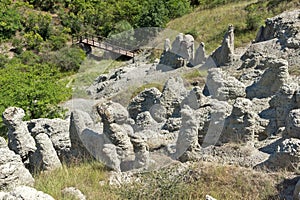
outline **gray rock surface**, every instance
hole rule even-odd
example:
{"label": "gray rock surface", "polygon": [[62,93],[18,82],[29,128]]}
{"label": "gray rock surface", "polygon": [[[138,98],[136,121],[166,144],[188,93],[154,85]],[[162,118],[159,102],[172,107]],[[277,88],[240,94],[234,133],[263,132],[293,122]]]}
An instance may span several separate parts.
{"label": "gray rock surface", "polygon": [[287,118],[286,126],[286,130],[287,134],[285,134],[289,137],[296,138],[300,139],[300,109],[293,109],[295,110],[291,110]]}
{"label": "gray rock surface", "polygon": [[30,156],[30,165],[34,172],[37,172],[41,170],[51,171],[61,167],[62,165],[54,148],[52,144],[51,140],[48,135],[44,133],[41,133],[37,135],[36,134],[35,138],[37,150]]}
{"label": "gray rock surface", "polygon": [[229,75],[223,70],[220,68],[215,68],[208,70],[208,74],[206,83],[206,87],[204,93],[209,95],[213,98],[215,98],[221,101],[226,101],[231,99],[235,99],[238,97],[245,97],[246,95],[245,90],[246,88],[244,84],[239,81],[235,78]]}
{"label": "gray rock surface", "polygon": [[30,155],[31,154],[36,150],[35,142],[33,138],[30,134],[27,128],[27,124],[24,122],[22,120],[25,115],[24,110],[20,108],[12,107],[8,107],[4,112],[2,116],[4,122],[7,126],[9,130],[7,134],[8,138],[8,144],[9,148],[15,152],[16,154],[20,155],[23,161],[26,161]]}
{"label": "gray rock surface", "polygon": [[183,106],[185,107],[181,110],[182,119],[182,123],[176,144],[176,149],[175,158],[181,160],[179,161],[183,161],[194,160],[198,158],[197,152],[199,152],[200,146],[198,142],[198,123],[195,117],[194,110],[193,110],[187,106]]}
{"label": "gray rock surface", "polygon": [[264,120],[259,117],[253,110],[254,105],[249,99],[243,98],[237,98],[233,106],[232,112],[230,116],[226,120],[224,128],[222,134],[222,142],[249,142],[253,144],[258,138],[267,137],[268,135],[265,129],[268,124],[268,120]]}
{"label": "gray rock surface", "polygon": [[230,25],[226,34],[225,35],[221,46],[213,52],[211,56],[215,63],[215,66],[223,66],[228,64],[233,60],[234,50],[234,27],[231,25]]}
{"label": "gray rock surface", "polygon": [[127,110],[121,105],[110,101],[111,102],[105,102],[101,104],[100,103],[97,107],[98,112],[102,119],[103,123],[103,133],[105,134],[112,144],[116,145],[120,150],[119,155],[123,161],[127,160],[131,160],[134,155],[132,142],[131,144],[129,135],[133,135],[133,130],[131,126],[127,124],[126,123],[127,120],[129,115],[128,114]]}
{"label": "gray rock surface", "polygon": [[269,59],[267,63],[265,63],[267,69],[266,70],[258,81],[254,83],[250,86],[246,88],[247,98],[251,99],[255,97],[260,98],[264,98],[269,97],[275,94],[284,84],[288,83],[289,76],[288,67],[288,63],[286,60],[280,59]]}
{"label": "gray rock surface", "polygon": [[55,119],[44,119],[40,118],[42,119],[34,119],[27,122],[27,125],[28,129],[32,136],[35,136],[41,133],[44,133],[48,135],[60,159],[63,160],[67,159],[70,155],[71,141],[70,142],[69,130],[70,122],[69,120]]}
{"label": "gray rock surface", "polygon": [[137,115],[142,112],[148,111],[155,105],[159,103],[159,99],[161,95],[161,92],[156,88],[148,88],[150,89],[146,89],[140,93],[135,97],[132,99],[128,106],[128,111],[131,118],[136,119]]}
{"label": "gray rock surface", "polygon": [[70,197],[75,200],[86,200],[86,198],[84,194],[78,189],[74,187],[66,187],[68,188],[64,188],[62,191],[62,194],[65,196]]}
{"label": "gray rock surface", "polygon": [[300,153],[300,139],[293,138],[289,138],[287,139],[283,139],[279,144],[275,153],[271,155],[269,159],[263,164],[266,166],[271,169],[275,169],[276,170],[281,169],[285,169],[293,171],[296,169],[299,169]]}
{"label": "gray rock surface", "polygon": [[180,116],[181,104],[182,100],[186,97],[187,93],[187,91],[184,85],[182,78],[178,77],[174,78],[171,78],[165,83],[160,100],[161,105],[165,107],[167,111],[167,118],[171,117],[178,117]]}
{"label": "gray rock surface", "polygon": [[[32,176],[28,170],[25,167],[19,155],[15,154],[13,151],[9,150],[7,146],[1,145],[0,150],[0,191],[7,191],[21,185],[27,185],[31,186],[34,184],[34,180]],[[3,138],[1,138],[1,141],[3,141]]]}
{"label": "gray rock surface", "polygon": [[8,193],[5,194],[0,200],[54,200],[54,198],[49,195],[44,193],[41,191],[37,191],[36,189],[26,186],[18,186]]}
{"label": "gray rock surface", "polygon": [[199,46],[196,51],[195,56],[193,63],[194,67],[195,66],[205,63],[206,59],[205,49],[205,45],[202,41],[199,45]]}

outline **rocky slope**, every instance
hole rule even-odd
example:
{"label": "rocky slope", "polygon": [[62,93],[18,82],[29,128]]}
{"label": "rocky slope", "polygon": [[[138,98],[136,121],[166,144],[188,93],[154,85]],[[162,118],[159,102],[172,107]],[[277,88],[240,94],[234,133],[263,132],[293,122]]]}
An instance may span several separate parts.
{"label": "rocky slope", "polygon": [[[66,120],[37,119],[27,122],[23,121],[24,111],[19,108],[8,108],[3,114],[3,119],[9,129],[8,136],[8,147],[2,138],[0,149],[7,152],[1,163],[0,186],[1,191],[8,191],[20,185],[32,185],[33,179],[28,171],[52,170],[61,166],[61,162],[75,159],[97,159],[117,172],[111,179],[111,183],[118,182],[128,175],[138,171],[153,170],[174,162],[205,161],[232,164],[248,167],[272,170],[286,169],[292,171],[299,168],[300,152],[300,115],[299,78],[290,73],[290,68],[300,67],[300,10],[294,10],[267,20],[265,26],[261,28],[255,40],[242,55],[236,54],[234,47],[234,27],[230,26],[220,47],[207,58],[202,42],[195,51],[193,36],[180,34],[173,43],[166,39],[164,51],[160,61],[153,64],[147,64],[141,60],[106,75],[100,75],[87,90],[93,100],[75,99],[68,105],[72,105],[70,119]],[[116,99],[122,99],[122,94],[126,93],[126,87],[137,84],[142,84],[160,79],[167,79],[161,92],[156,88],[148,88],[141,92],[126,105],[112,101]],[[200,85],[187,89],[179,73],[190,69],[209,70],[205,85]],[[294,198],[299,199],[299,185],[295,190]],[[0,199],[7,199],[1,192]],[[286,199],[291,198],[291,194],[287,194]],[[11,165],[20,166],[12,169]],[[5,171],[11,171],[6,176]],[[4,195],[11,195],[13,191]],[[39,199],[37,196],[30,199]]]}

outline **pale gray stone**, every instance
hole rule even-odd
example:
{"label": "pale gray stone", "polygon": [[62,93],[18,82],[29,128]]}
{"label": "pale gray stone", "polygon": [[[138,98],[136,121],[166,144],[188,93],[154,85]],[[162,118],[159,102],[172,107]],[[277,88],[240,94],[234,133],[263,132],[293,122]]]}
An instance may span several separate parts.
{"label": "pale gray stone", "polygon": [[202,41],[199,45],[199,46],[196,51],[195,56],[193,63],[194,66],[205,63],[206,59],[205,49],[205,45]]}
{"label": "pale gray stone", "polygon": [[50,171],[54,170],[61,167],[62,165],[54,148],[50,139],[47,134],[43,133],[39,133],[39,134],[35,136],[35,138],[37,149],[30,157],[30,164],[33,170],[33,171],[37,172],[41,170]]}
{"label": "pale gray stone", "polygon": [[28,159],[29,155],[33,153],[36,149],[35,144],[35,142],[33,138],[28,131],[26,122],[21,121],[25,115],[25,113],[23,109],[14,107],[8,107],[4,112],[2,116],[4,122],[7,126],[9,130],[7,136],[8,134],[8,144],[9,148],[15,152],[16,154],[20,155],[23,161],[25,161]]}
{"label": "pale gray stone", "polygon": [[34,180],[31,174],[30,173],[25,167],[19,155],[16,154],[12,151],[7,148],[9,147],[1,147],[0,150],[0,191],[7,191],[21,185],[27,185],[31,186],[34,184]]}
{"label": "pale gray stone", "polygon": [[210,96],[221,101],[226,101],[231,99],[235,99],[238,97],[245,97],[246,95],[246,91],[245,93],[246,86],[234,77],[233,77],[229,75],[224,71],[220,68],[213,68],[209,70],[208,69],[208,74],[206,83],[206,87],[204,91],[205,94]]}
{"label": "pale gray stone", "polygon": [[215,66],[222,66],[227,65],[232,61],[234,54],[234,27],[231,25],[230,25],[226,34],[225,35],[221,46],[213,52],[211,56],[215,63]]}
{"label": "pale gray stone", "polygon": [[136,119],[136,118],[138,114],[143,112],[148,111],[155,105],[159,103],[159,99],[161,95],[161,93],[158,89],[153,87],[153,88],[146,89],[132,99],[128,106],[128,111],[131,118]]}
{"label": "pale gray stone", "polygon": [[161,105],[165,107],[167,111],[167,118],[171,117],[178,117],[180,116],[181,104],[182,100],[186,97],[187,93],[188,93],[184,85],[182,78],[178,77],[172,77],[165,83],[160,100]]}
{"label": "pale gray stone", "polygon": [[266,71],[262,74],[261,78],[250,86],[246,88],[247,98],[264,98],[269,97],[275,94],[283,85],[288,83],[289,76],[288,67],[288,63],[286,60],[280,59],[270,59],[264,64],[268,66],[267,67]]}
{"label": "pale gray stone", "polygon": [[3,197],[3,200],[54,200],[54,198],[47,194],[41,191],[37,191],[36,189],[26,186],[18,186],[8,193]]}
{"label": "pale gray stone", "polygon": [[72,197],[72,199],[77,200],[86,200],[86,196],[78,189],[74,187],[66,187],[68,188],[64,188],[62,191],[62,194],[65,196]]}
{"label": "pale gray stone", "polygon": [[41,133],[44,133],[48,135],[60,159],[63,160],[69,158],[70,154],[71,143],[70,139],[69,130],[70,122],[69,120],[57,119],[47,119],[42,118],[38,119],[34,119],[27,122],[28,129],[32,136],[35,136]]}
{"label": "pale gray stone", "polygon": [[300,139],[300,109],[295,109],[290,111],[288,117],[287,116],[286,128],[287,136],[290,137],[296,138]]}
{"label": "pale gray stone", "polygon": [[199,152],[200,146],[198,142],[198,123],[195,117],[194,110],[187,106],[183,106],[185,107],[181,110],[182,122],[182,124],[179,133],[178,138],[176,144],[176,149],[175,158],[181,160],[179,161],[183,161],[194,160],[198,158],[197,152]]}

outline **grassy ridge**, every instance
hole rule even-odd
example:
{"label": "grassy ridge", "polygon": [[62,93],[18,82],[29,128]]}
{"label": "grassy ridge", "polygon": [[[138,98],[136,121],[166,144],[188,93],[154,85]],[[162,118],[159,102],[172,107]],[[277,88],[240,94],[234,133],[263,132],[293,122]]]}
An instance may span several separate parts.
{"label": "grassy ridge", "polygon": [[[229,24],[233,24],[236,30],[243,30],[247,27],[246,21],[247,13],[245,10],[246,6],[256,1],[241,1],[241,2],[224,5],[211,9],[202,9],[202,7],[197,8],[190,14],[184,16],[180,18],[174,20],[168,23],[167,27],[171,29],[179,31],[185,33],[189,33],[193,35],[197,41],[201,42],[203,41],[206,45],[206,49],[209,53],[219,46],[222,40],[223,36],[227,29]],[[253,39],[255,33],[254,31],[246,34],[236,36],[236,45],[239,46]]]}
{"label": "grassy ridge", "polygon": [[265,19],[276,15],[284,11],[293,9],[300,8],[300,4],[299,0],[285,0],[281,1],[277,0],[257,1],[258,0],[246,1],[240,1],[218,6],[208,9],[204,6],[196,7],[193,12],[171,21],[167,24],[167,28],[187,34],[188,33],[193,35],[198,42],[205,42],[207,52],[210,53],[220,45],[229,24],[233,24],[235,28],[235,44],[237,48],[243,46],[254,40],[259,27],[264,24]]}

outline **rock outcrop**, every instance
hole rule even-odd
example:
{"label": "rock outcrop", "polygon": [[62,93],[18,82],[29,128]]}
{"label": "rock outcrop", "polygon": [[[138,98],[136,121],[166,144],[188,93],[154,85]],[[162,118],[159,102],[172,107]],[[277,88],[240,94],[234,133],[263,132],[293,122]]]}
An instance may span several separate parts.
{"label": "rock outcrop", "polygon": [[245,97],[246,95],[245,89],[246,89],[245,85],[239,81],[234,77],[230,76],[220,68],[215,68],[208,70],[208,73],[204,94],[208,96],[210,95],[213,98],[223,101],[233,100],[239,97]]}
{"label": "rock outcrop", "polygon": [[36,149],[36,145],[34,139],[30,134],[27,128],[27,124],[23,120],[24,115],[25,117],[25,113],[23,109],[14,107],[8,107],[4,112],[2,116],[4,122],[7,126],[9,130],[7,134],[8,138],[8,144],[9,148],[15,152],[16,154],[20,155],[23,161],[25,162],[29,157]]}
{"label": "rock outcrop", "polygon": [[27,200],[54,200],[54,198],[47,194],[41,191],[37,191],[36,189],[26,186],[18,186],[11,191],[7,193],[3,194],[2,199],[0,194],[0,200],[20,200],[18,199]]}
{"label": "rock outcrop", "polygon": [[222,66],[227,65],[233,60],[234,52],[234,27],[231,25],[230,25],[226,34],[225,35],[221,46],[213,52],[211,56],[215,64],[215,66]]}
{"label": "rock outcrop", "polygon": [[32,176],[28,170],[25,167],[19,155],[16,154],[8,148],[4,138],[0,137],[0,143],[1,141],[0,148],[0,191],[7,191],[21,185],[26,185],[31,186],[34,184],[34,180]]}
{"label": "rock outcrop", "polygon": [[268,59],[264,67],[267,68],[266,70],[258,81],[254,83],[250,86],[246,88],[247,98],[262,98],[269,97],[275,94],[282,86],[288,82],[289,76],[288,67],[288,63],[286,60],[280,59]]}
{"label": "rock outcrop", "polygon": [[50,171],[61,167],[62,165],[54,148],[50,139],[47,134],[43,133],[40,133],[34,137],[35,139],[37,149],[36,150],[30,157],[30,164],[33,171],[36,172],[43,170],[44,171]]}

